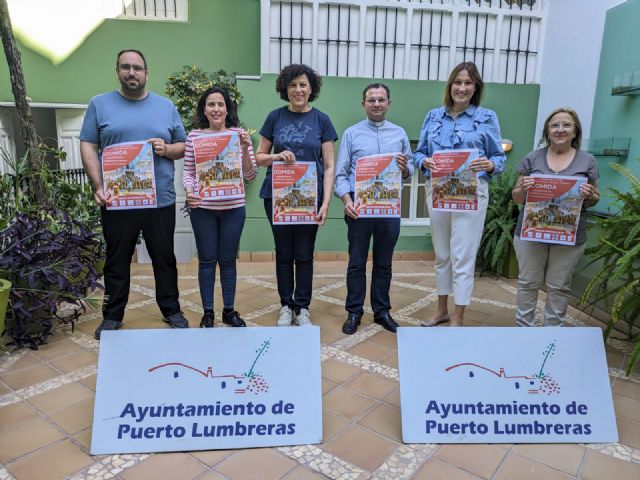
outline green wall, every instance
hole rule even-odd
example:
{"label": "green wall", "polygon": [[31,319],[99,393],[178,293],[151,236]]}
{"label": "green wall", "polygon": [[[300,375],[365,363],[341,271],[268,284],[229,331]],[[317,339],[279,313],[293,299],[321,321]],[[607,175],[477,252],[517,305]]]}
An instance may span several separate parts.
{"label": "green wall", "polygon": [[[70,57],[58,65],[19,42],[28,94],[34,102],[88,103],[91,97],[99,93],[117,88],[117,80],[115,74],[115,53],[126,48],[140,49],[145,54],[149,67],[149,88],[159,93],[164,92],[164,84],[168,75],[180,69],[183,65],[197,64],[207,71],[215,71],[222,68],[230,72],[248,75],[258,75],[260,70],[260,9],[258,0],[189,0],[189,22],[110,19],[105,20]],[[13,101],[6,62],[0,62],[0,101]]]}
{"label": "green wall", "polygon": [[[621,163],[639,177],[640,174],[640,96],[612,96],[611,91],[616,74],[640,70],[640,56],[637,51],[637,47],[640,43],[640,31],[638,27],[640,20],[640,0],[630,0],[607,12],[601,55],[591,129],[591,138],[622,137],[631,137],[629,156]],[[617,160],[612,157],[597,157],[600,176],[600,188],[604,194],[596,209],[600,211],[615,211],[606,195],[606,187],[614,187],[624,191],[628,191],[628,184],[625,178],[618,174],[609,167],[609,163]]]}
{"label": "green wall", "polygon": [[[487,84],[483,105],[496,111],[500,120],[503,137],[513,140],[514,147],[508,156],[508,164],[516,164],[528,151],[528,146],[533,144],[539,91],[539,85],[521,85]],[[387,116],[389,120],[404,127],[411,140],[417,140],[425,114],[429,109],[442,105],[445,82],[379,79],[390,87],[392,103]],[[374,79],[325,77],[320,97],[313,104],[329,115],[339,135],[349,126],[365,117],[360,103],[363,88]],[[276,75],[266,74],[259,80],[240,80],[238,85],[244,99],[239,111],[240,118],[245,125],[259,131],[269,111],[284,104],[275,91]],[[250,200],[247,206],[247,220],[240,249],[244,251],[255,250],[272,250],[273,245],[270,233],[264,229],[267,225],[263,203]],[[323,251],[346,251],[346,229],[343,218],[342,202],[334,196],[326,225],[319,230],[316,250]],[[397,247],[397,251],[418,251],[433,250],[426,227],[403,227]],[[257,179],[246,189],[249,200],[257,198],[264,175],[262,168]],[[257,133],[253,138],[257,146]],[[339,141],[336,146],[336,156],[339,145]]]}
{"label": "green wall", "polygon": [[[190,0],[189,23],[108,19],[104,21],[68,59],[58,65],[20,43],[28,93],[34,102],[76,103],[83,104],[96,94],[117,88],[114,53],[125,48],[136,48],[145,52],[149,65],[149,89],[163,94],[167,76],[187,64],[197,65],[210,72],[220,68],[243,75],[258,75],[260,71],[260,2],[256,0]],[[500,120],[503,137],[512,139],[514,147],[508,158],[511,165],[528,153],[528,146],[533,144],[539,89],[538,85],[487,84],[483,105],[496,111]],[[426,111],[442,104],[444,83],[432,81],[383,80],[392,90],[392,104],[387,118],[406,129],[410,139],[417,140]],[[322,92],[315,105],[330,115],[339,135],[349,126],[363,118],[363,112],[360,104],[362,89],[375,79],[329,77],[324,79]],[[239,111],[242,121],[248,126],[259,130],[268,112],[283,104],[274,91],[275,75],[263,75],[260,80],[241,80],[238,85],[245,99]],[[269,251],[273,249],[273,242],[258,193],[264,174],[263,168],[259,176],[248,188],[247,221],[240,249],[244,251]],[[346,251],[346,232],[340,200],[334,198],[326,225],[319,230],[318,251]],[[397,249],[405,251],[432,250],[427,227],[403,227]],[[0,100],[12,101],[7,67],[0,61]]]}

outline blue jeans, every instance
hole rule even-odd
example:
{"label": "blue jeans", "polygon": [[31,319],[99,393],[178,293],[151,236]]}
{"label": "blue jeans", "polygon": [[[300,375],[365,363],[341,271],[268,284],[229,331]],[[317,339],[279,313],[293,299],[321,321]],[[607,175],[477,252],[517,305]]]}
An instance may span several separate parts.
{"label": "blue jeans", "polygon": [[200,208],[192,208],[190,216],[195,237],[199,261],[198,280],[203,309],[213,309],[213,297],[216,263],[220,268],[220,278],[222,289],[224,308],[233,309],[235,300],[236,284],[237,275],[236,260],[240,239],[246,217],[245,206],[227,210],[211,210]]}
{"label": "blue jeans", "polygon": [[[312,297],[313,257],[318,225],[272,225],[272,198],[264,198],[264,205],[266,214],[272,229],[274,239],[276,255],[276,271],[278,291],[282,306],[288,306],[298,314],[301,308],[308,309]],[[294,263],[295,265],[295,277],[294,274]]]}
{"label": "blue jeans", "polygon": [[348,313],[362,316],[366,290],[366,266],[370,242],[373,236],[373,245],[372,250],[373,264],[370,297],[371,304],[375,317],[391,310],[389,290],[392,278],[392,262],[393,252],[400,233],[400,218],[360,218],[355,220],[345,215],[345,220],[348,229],[349,259],[347,274],[347,295],[345,305],[345,309]]}

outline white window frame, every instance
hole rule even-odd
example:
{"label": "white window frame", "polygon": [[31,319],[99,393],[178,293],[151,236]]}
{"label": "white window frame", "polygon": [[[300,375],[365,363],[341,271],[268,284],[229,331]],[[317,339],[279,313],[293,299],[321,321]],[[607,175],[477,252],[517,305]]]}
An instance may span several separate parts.
{"label": "white window frame", "polygon": [[[428,216],[423,218],[417,218],[418,202],[418,193],[420,188],[426,188],[426,184],[419,184],[419,175],[417,169],[412,176],[410,187],[409,202],[409,217],[405,218],[401,218],[401,226],[430,226],[430,219]],[[424,179],[428,182],[428,177]],[[426,191],[425,193],[425,202],[426,200]]]}
{"label": "white window frame", "polygon": [[[304,61],[318,70],[318,50],[320,26],[319,15],[321,5],[348,6],[355,6],[359,8],[359,17],[366,20],[359,23],[358,62],[350,68],[349,76],[358,77],[367,77],[365,65],[365,55],[367,43],[366,18],[368,9],[379,7],[402,11],[406,21],[403,42],[396,50],[402,64],[402,75],[394,75],[393,78],[416,79],[411,73],[412,20],[414,12],[442,12],[451,16],[451,27],[447,38],[448,48],[448,63],[442,67],[439,80],[446,80],[446,75],[460,60],[457,27],[460,15],[469,14],[489,15],[495,24],[492,42],[491,71],[483,73],[485,82],[505,83],[501,70],[504,42],[510,40],[506,37],[511,31],[505,24],[514,18],[523,22],[528,20],[538,22],[536,26],[536,37],[533,45],[528,45],[535,54],[532,58],[524,60],[533,63],[526,68],[533,74],[525,74],[526,83],[539,83],[543,40],[545,23],[544,19],[547,9],[547,0],[537,0],[532,10],[511,8],[506,0],[490,0],[490,4],[483,0],[479,4],[474,0],[468,6],[465,0],[444,0],[443,4],[402,0],[284,0],[285,5],[297,5],[301,4],[310,5],[313,13],[311,33],[305,31],[305,37],[311,37],[311,52],[310,61]],[[279,69],[270,57],[271,39],[270,21],[272,4],[280,3],[279,0],[261,0],[261,72],[266,73],[277,73]],[[519,41],[515,49],[509,42],[509,51],[517,56],[520,46]],[[507,79],[507,83],[523,83],[514,77],[513,81]]]}
{"label": "white window frame", "polygon": [[[127,20],[160,21],[177,22],[189,22],[189,0],[175,0],[176,5],[176,14],[174,17],[161,15],[153,12],[154,4],[154,0],[107,0],[103,0],[103,6],[106,17]],[[145,16],[144,7],[145,1],[149,4]],[[174,0],[167,0],[167,2],[173,2]]]}

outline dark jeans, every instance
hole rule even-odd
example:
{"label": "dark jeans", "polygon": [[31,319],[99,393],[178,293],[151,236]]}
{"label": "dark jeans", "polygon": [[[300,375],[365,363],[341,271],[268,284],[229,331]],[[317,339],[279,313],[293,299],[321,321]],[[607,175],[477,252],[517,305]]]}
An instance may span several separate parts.
{"label": "dark jeans", "polygon": [[246,215],[244,206],[228,210],[210,210],[202,208],[192,208],[190,216],[197,247],[199,263],[198,277],[203,309],[213,309],[214,303],[213,296],[214,288],[216,263],[220,268],[220,278],[222,289],[224,308],[233,309],[235,300],[237,273],[236,260],[240,239],[245,221]]}
{"label": "dark jeans", "polygon": [[348,229],[349,259],[347,274],[347,295],[345,305],[346,312],[360,315],[364,313],[363,307],[366,291],[366,266],[370,242],[373,236],[373,246],[372,250],[373,262],[370,298],[374,316],[390,311],[391,307],[389,293],[392,276],[392,262],[393,252],[400,233],[400,218],[382,218],[378,219],[366,218],[353,219],[345,215],[345,220]]}
{"label": "dark jeans", "polygon": [[105,293],[103,307],[103,317],[110,320],[122,321],[129,294],[130,282],[130,268],[131,260],[140,232],[142,232],[152,263],[156,289],[156,301],[163,315],[167,316],[180,311],[176,261],[174,251],[175,205],[154,209],[142,209],[114,211],[101,208],[102,227],[107,249],[104,271]]}
{"label": "dark jeans", "polygon": [[[272,199],[268,198],[264,200],[265,211],[273,232],[276,255],[276,271],[278,290],[282,307],[287,305],[297,313],[303,308],[308,309],[311,300],[313,272],[313,256],[318,225],[272,225]],[[294,263],[295,265],[295,277],[294,274]]]}

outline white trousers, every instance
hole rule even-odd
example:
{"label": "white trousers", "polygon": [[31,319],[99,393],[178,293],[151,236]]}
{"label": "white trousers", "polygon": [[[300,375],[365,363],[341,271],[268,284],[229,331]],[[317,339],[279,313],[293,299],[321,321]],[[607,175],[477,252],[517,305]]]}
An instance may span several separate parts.
{"label": "white trousers", "polygon": [[436,287],[438,295],[453,295],[455,305],[470,305],[473,288],[476,256],[482,236],[488,201],[488,182],[480,179],[478,183],[478,210],[474,212],[459,212],[433,211],[430,182],[427,183],[427,204],[431,223],[432,235],[432,241],[435,252]]}
{"label": "white trousers", "polygon": [[544,282],[547,288],[547,298],[543,314],[544,326],[561,326],[564,322],[569,301],[570,288],[573,272],[583,254],[586,244],[571,246],[525,241],[514,235],[514,246],[518,260],[519,272],[517,287],[516,323],[520,326],[533,326],[535,313],[539,290]]}

